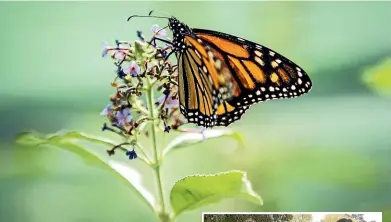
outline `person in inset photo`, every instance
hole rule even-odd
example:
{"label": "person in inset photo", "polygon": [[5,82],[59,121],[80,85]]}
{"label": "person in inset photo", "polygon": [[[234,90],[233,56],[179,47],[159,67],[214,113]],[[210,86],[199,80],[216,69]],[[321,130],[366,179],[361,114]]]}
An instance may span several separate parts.
{"label": "person in inset photo", "polygon": [[338,222],[354,222],[350,219],[346,218],[342,218],[337,221]]}

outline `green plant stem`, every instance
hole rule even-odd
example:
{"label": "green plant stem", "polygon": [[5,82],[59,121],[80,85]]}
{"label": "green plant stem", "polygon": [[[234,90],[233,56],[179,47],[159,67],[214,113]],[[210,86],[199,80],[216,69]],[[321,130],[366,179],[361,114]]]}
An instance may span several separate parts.
{"label": "green plant stem", "polygon": [[161,206],[160,212],[158,212],[159,219],[163,222],[167,222],[168,221],[166,216],[169,214],[166,211],[163,190],[163,182],[161,178],[160,165],[161,167],[160,157],[157,146],[156,130],[155,113],[155,108],[153,100],[153,84],[149,81],[148,80],[147,98],[148,102],[149,118],[151,122],[152,146],[154,161],[154,169],[156,178],[157,186],[157,190],[159,198],[160,208]]}

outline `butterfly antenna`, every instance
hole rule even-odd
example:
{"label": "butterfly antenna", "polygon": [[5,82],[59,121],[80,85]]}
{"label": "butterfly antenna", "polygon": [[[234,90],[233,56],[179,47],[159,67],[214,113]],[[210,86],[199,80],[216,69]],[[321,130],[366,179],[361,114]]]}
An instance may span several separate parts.
{"label": "butterfly antenna", "polygon": [[171,17],[173,16],[168,13],[163,11],[157,10],[151,10],[148,15],[152,15],[152,13],[157,12],[165,15],[169,17]]}
{"label": "butterfly antenna", "polygon": [[160,18],[169,19],[169,17],[161,16],[144,15],[143,15],[133,15],[129,17],[128,17],[127,21],[131,20],[130,19],[138,17],[139,18]]}

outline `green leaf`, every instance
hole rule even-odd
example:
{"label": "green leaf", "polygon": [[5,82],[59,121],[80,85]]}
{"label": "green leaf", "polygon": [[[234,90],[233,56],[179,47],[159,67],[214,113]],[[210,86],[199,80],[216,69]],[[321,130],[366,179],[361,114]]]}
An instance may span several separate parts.
{"label": "green leaf", "polygon": [[36,133],[30,133],[26,132],[18,135],[16,139],[17,144],[20,144],[26,146],[32,146],[36,147],[43,144],[50,145],[69,151],[79,156],[84,160],[89,162],[98,163],[108,168],[113,172],[134,189],[145,202],[154,210],[154,206],[156,205],[156,201],[152,194],[142,185],[142,176],[137,171],[126,164],[109,159],[103,158],[98,154],[93,151],[93,149],[77,144],[74,140],[86,141],[112,147],[115,143],[103,138],[99,138],[88,135],[84,133],[78,132],[59,133],[51,135],[40,135]]}
{"label": "green leaf", "polygon": [[391,58],[387,58],[382,61],[381,61],[377,64],[364,70],[362,77],[362,79],[363,83],[367,85],[370,89],[380,95],[385,96],[391,97]]}
{"label": "green leaf", "polygon": [[209,204],[218,202],[226,198],[243,198],[257,204],[263,204],[261,197],[252,189],[250,181],[247,178],[247,173],[240,171],[230,171],[222,173],[209,175],[197,175],[189,176],[175,183],[171,191],[170,197],[171,205],[176,216],[183,212],[195,209]]}
{"label": "green leaf", "polygon": [[72,132],[68,132],[62,133],[60,132],[49,136],[48,140],[51,141],[58,141],[58,142],[66,140],[67,141],[82,140],[103,145],[107,147],[112,147],[118,144],[117,143],[106,138],[93,136],[85,133],[74,131],[70,131]]}
{"label": "green leaf", "polygon": [[192,145],[203,142],[204,141],[209,139],[227,137],[235,139],[239,144],[240,146],[238,147],[244,147],[244,141],[241,135],[237,132],[227,128],[223,129],[216,129],[206,130],[202,133],[185,133],[177,137],[173,140],[164,148],[163,153],[164,156],[168,154],[170,152],[174,150]]}
{"label": "green leaf", "polygon": [[22,132],[17,135],[15,141],[18,145],[27,146],[38,146],[47,142],[45,138],[42,138],[39,134],[31,132]]}
{"label": "green leaf", "polygon": [[133,59],[140,65],[141,63],[142,65],[144,61],[147,60],[154,58],[154,57],[156,53],[156,49],[152,47],[150,47],[150,45],[136,40],[133,44],[135,46],[133,47],[132,48],[134,58],[133,56]]}

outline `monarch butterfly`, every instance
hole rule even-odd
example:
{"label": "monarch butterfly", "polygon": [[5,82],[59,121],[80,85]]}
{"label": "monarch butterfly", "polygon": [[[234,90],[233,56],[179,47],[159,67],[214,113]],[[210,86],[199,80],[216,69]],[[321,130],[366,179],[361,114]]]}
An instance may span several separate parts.
{"label": "monarch butterfly", "polygon": [[282,98],[292,98],[303,95],[311,90],[312,86],[311,80],[304,70],[290,60],[265,46],[228,34],[210,30],[191,28],[174,17],[151,16],[152,10],[148,16],[135,15],[128,18],[137,17],[151,17],[168,19],[168,28],[172,31],[173,37],[172,41],[157,38],[153,40],[160,40],[171,45],[173,50],[169,54],[175,53],[178,61],[179,78],[178,82],[179,88],[178,92],[181,112],[189,122],[203,127],[226,126],[240,119],[249,107],[255,103]]}

